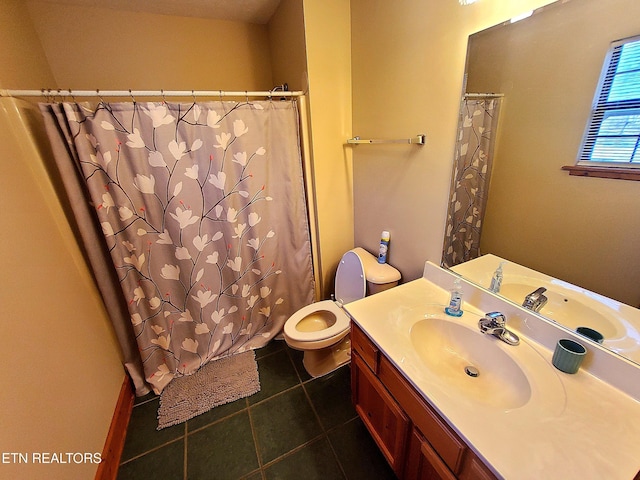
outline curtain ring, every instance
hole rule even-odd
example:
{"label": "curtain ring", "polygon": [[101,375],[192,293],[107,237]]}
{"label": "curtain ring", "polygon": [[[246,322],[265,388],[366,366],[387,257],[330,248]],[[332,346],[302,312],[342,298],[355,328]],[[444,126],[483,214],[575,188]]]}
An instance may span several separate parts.
{"label": "curtain ring", "polygon": [[72,90],[70,87],[68,90],[69,96],[71,96],[71,100],[72,99],[74,103],[77,103],[76,99],[73,93],[72,94]]}
{"label": "curtain ring", "polygon": [[132,91],[133,90],[129,89],[129,93],[134,104],[136,104],[136,101],[132,93]]}
{"label": "curtain ring", "polygon": [[162,103],[166,105],[166,100],[165,96],[164,91],[162,88],[161,91]]}
{"label": "curtain ring", "polygon": [[197,100],[195,95],[195,91],[193,89],[192,91],[192,95],[194,106],[197,102]]}
{"label": "curtain ring", "polygon": [[96,89],[96,93],[99,99],[101,104],[104,104],[105,103],[103,98],[100,93],[100,90],[98,89]]}
{"label": "curtain ring", "polygon": [[226,112],[224,103],[223,98],[223,93],[225,93],[221,90],[219,90],[219,97],[221,105],[223,112]]}

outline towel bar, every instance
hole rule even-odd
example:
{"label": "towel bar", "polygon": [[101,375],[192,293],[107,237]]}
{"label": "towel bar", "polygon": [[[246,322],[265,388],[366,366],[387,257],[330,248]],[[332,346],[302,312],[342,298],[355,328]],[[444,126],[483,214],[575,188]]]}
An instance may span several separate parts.
{"label": "towel bar", "polygon": [[424,145],[426,142],[426,134],[420,134],[413,137],[406,139],[361,139],[358,135],[352,138],[346,140],[348,144],[411,144]]}

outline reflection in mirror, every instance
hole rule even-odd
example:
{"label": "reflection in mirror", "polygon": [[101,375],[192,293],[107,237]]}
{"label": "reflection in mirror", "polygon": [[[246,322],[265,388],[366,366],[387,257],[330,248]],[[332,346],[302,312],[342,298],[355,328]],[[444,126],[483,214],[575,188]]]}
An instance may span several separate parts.
{"label": "reflection in mirror", "polygon": [[[474,227],[482,227],[478,253],[489,253],[624,304],[636,307],[640,304],[640,250],[635,239],[640,231],[640,182],[623,180],[569,176],[561,167],[575,164],[605,57],[612,42],[640,34],[640,3],[636,0],[564,0],[536,10],[530,18],[514,23],[508,22],[470,36],[466,76],[466,93],[497,93],[502,95],[498,125],[495,131],[491,163],[486,168],[489,185],[485,212],[474,221]],[[455,263],[442,259],[444,264],[451,266],[467,259],[460,255]],[[627,340],[640,344],[640,338],[631,336]],[[490,283],[480,284],[487,289]]]}
{"label": "reflection in mirror", "polygon": [[[601,344],[605,347],[640,364],[640,310],[569,283],[552,277],[493,255],[488,254],[452,267],[454,272],[475,283],[491,290],[516,304],[521,305],[581,335],[587,339]],[[499,277],[498,282],[493,279]]]}

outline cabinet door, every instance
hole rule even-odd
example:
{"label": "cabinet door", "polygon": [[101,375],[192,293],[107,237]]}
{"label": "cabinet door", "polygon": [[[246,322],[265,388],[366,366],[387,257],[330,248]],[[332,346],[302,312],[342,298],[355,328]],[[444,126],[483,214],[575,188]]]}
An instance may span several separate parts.
{"label": "cabinet door", "polygon": [[421,433],[428,441],[430,445],[453,473],[457,475],[460,471],[467,447],[464,443],[443,420],[407,382],[386,357],[382,356],[379,363],[379,372],[378,377],[381,382],[398,402],[407,416]]}
{"label": "cabinet door", "polygon": [[406,466],[404,480],[456,480],[455,476],[431,446],[418,431],[414,427],[411,437],[406,462]]}
{"label": "cabinet door", "polygon": [[358,354],[354,352],[352,356],[352,385],[355,408],[380,449],[397,476],[401,479],[404,459],[404,451],[408,432],[409,422],[405,415],[393,398],[365,364]]}
{"label": "cabinet door", "polygon": [[496,476],[474,455],[468,455],[463,469],[459,476],[460,480],[495,480]]}

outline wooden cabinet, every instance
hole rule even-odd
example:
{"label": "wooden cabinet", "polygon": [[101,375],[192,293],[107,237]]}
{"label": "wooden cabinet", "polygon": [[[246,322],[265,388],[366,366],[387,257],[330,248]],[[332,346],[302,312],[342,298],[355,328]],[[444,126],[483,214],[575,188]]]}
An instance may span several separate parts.
{"label": "wooden cabinet", "polygon": [[356,410],[399,479],[408,480],[489,480],[497,478],[468,447],[380,351],[360,328],[352,323],[351,333],[352,353],[352,397]]}
{"label": "wooden cabinet", "polygon": [[358,414],[361,418],[399,479],[402,473],[406,440],[409,428],[409,422],[405,414],[388,392],[376,378],[360,357],[356,354],[352,358],[352,376],[354,405]]}

